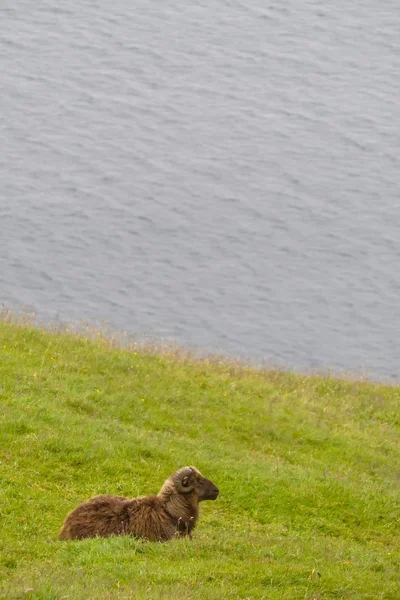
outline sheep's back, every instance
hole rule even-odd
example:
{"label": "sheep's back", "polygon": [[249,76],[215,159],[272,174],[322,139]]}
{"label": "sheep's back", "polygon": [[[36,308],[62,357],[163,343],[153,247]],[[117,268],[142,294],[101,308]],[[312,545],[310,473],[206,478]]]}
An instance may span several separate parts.
{"label": "sheep's back", "polygon": [[67,516],[60,534],[60,539],[80,539],[94,537],[98,536],[103,537],[114,535],[122,535],[129,532],[129,518],[128,507],[130,502],[126,497],[111,495],[99,495],[78,506]]}

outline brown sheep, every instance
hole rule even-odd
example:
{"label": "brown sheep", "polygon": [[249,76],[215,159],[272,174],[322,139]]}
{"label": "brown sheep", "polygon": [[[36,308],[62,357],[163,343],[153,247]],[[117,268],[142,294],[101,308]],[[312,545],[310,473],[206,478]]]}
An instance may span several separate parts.
{"label": "brown sheep", "polygon": [[200,472],[194,467],[183,467],[168,478],[156,496],[141,497],[130,499],[121,496],[111,495],[99,495],[78,506],[67,516],[60,534],[60,540],[79,539],[97,537],[105,537],[113,535],[131,535],[151,541],[166,541],[176,536],[191,536],[199,516],[199,502],[205,500],[215,500],[219,493],[218,488],[209,480],[202,476]]}

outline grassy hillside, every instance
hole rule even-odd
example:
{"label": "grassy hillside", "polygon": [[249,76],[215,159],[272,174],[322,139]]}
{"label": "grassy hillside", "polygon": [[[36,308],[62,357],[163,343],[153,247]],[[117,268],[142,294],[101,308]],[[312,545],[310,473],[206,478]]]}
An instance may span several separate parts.
{"label": "grassy hillside", "polygon": [[[400,599],[400,388],[254,370],[210,362],[201,363],[170,356],[115,349],[99,335],[97,342],[0,322],[0,598],[65,599],[257,599]],[[76,504],[98,493],[113,493],[131,496],[157,492],[166,477],[178,467],[193,463],[221,489],[219,500],[202,504],[202,514],[192,542],[177,539],[166,544],[146,543],[127,537],[61,543],[57,538],[64,517]]]}

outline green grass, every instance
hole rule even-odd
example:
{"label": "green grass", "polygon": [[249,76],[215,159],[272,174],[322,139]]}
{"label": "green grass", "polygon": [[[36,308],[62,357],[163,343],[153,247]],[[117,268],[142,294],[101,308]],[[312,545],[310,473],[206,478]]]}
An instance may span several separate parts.
{"label": "green grass", "polygon": [[[117,349],[100,336],[94,341],[65,333],[49,332],[5,322],[0,324],[0,598],[49,600],[106,599],[274,599],[278,600],[369,599],[400,599],[400,388],[367,383],[262,371],[212,360],[200,362],[169,353]],[[204,502],[193,541],[175,540],[165,544],[147,543],[126,537],[60,543],[57,537],[64,518],[78,503],[100,492],[131,496],[156,493],[167,476],[185,464],[194,464],[218,485],[221,497],[215,502]]]}

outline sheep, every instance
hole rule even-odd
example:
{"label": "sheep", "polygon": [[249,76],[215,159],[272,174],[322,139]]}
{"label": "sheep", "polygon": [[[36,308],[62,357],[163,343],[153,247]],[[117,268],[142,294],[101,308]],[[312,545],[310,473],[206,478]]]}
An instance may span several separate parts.
{"label": "sheep", "polygon": [[167,541],[174,537],[192,536],[192,532],[197,522],[199,515],[199,502],[206,500],[215,500],[219,494],[218,488],[209,480],[202,476],[196,468],[187,466],[180,469],[170,476],[165,482],[157,495],[130,499],[115,495],[100,495],[92,498],[75,508],[66,518],[59,536],[61,540],[67,540],[97,537],[106,537],[114,535],[130,535],[150,541]]}

